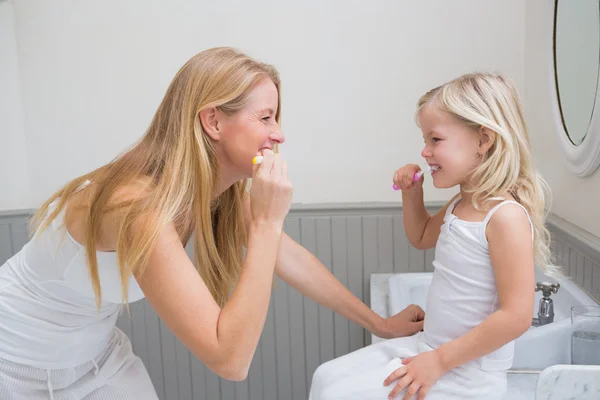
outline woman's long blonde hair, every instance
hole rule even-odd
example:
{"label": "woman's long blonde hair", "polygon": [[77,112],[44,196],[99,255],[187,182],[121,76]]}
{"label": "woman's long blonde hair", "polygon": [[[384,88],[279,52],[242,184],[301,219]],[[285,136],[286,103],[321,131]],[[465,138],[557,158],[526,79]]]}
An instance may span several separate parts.
{"label": "woman's long blonde hair", "polygon": [[506,193],[510,193],[529,212],[534,228],[534,251],[536,264],[546,272],[558,276],[561,270],[551,262],[550,235],[545,225],[545,213],[546,196],[550,196],[549,187],[535,169],[531,152],[529,138],[520,100],[515,85],[509,78],[499,74],[479,73],[471,73],[460,77],[431,90],[419,99],[417,115],[426,104],[432,103],[437,109],[448,113],[468,126],[475,129],[486,128],[495,133],[495,140],[482,161],[468,178],[471,183],[468,191],[473,194],[472,201],[475,208],[485,204]]}
{"label": "woman's long blonde hair", "polygon": [[[32,230],[43,230],[65,207],[68,201],[86,181],[91,181],[94,188],[88,206],[85,243],[89,272],[99,309],[102,297],[96,251],[102,217],[116,210],[120,212],[116,249],[122,285],[123,303],[127,302],[127,283],[132,273],[141,274],[160,233],[172,221],[184,245],[195,234],[194,250],[196,267],[218,304],[223,306],[238,277],[241,268],[246,237],[243,214],[243,199],[247,181],[234,184],[216,200],[212,199],[219,183],[219,168],[213,143],[204,131],[198,115],[201,110],[214,106],[230,116],[243,108],[252,89],[265,78],[270,78],[280,92],[280,81],[278,73],[272,66],[259,62],[232,48],[213,48],[195,55],[178,72],[171,83],[145,134],[137,144],[108,164],[73,180],[48,199],[34,215]],[[135,185],[141,178],[150,182],[149,190],[141,190],[131,199],[121,199],[116,205],[114,199],[116,191],[128,185]],[[49,207],[56,199],[57,205],[48,216]],[[281,106],[275,118],[279,123]]]}

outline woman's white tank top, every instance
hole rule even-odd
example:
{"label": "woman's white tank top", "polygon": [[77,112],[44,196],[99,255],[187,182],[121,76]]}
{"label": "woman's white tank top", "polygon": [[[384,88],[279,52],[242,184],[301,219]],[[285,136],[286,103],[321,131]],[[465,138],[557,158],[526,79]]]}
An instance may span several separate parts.
{"label": "woman's white tank top", "polygon": [[[89,361],[102,352],[110,340],[122,302],[121,283],[116,252],[97,252],[102,298],[101,308],[98,312],[87,264],[85,247],[73,239],[64,226],[64,211],[42,232],[37,232],[29,242],[0,268],[0,358],[38,368],[53,369],[70,368]],[[128,282],[128,294],[129,302],[140,300],[145,296],[132,275]]]}

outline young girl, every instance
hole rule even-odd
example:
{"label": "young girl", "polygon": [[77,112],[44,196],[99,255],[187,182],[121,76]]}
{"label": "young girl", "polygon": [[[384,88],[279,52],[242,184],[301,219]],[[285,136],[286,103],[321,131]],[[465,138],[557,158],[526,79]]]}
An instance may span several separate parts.
{"label": "young girl", "polygon": [[412,246],[423,250],[435,247],[434,275],[428,295],[424,331],[412,337],[389,340],[360,350],[323,365],[314,373],[312,400],[401,398],[436,399],[494,399],[503,397],[506,390],[506,371],[512,366],[513,342],[531,326],[534,301],[534,262],[547,271],[549,267],[549,234],[544,225],[544,182],[535,172],[521,106],[514,86],[504,76],[478,73],[463,76],[428,92],[418,102],[417,119],[426,144],[421,154],[431,168],[435,188],[460,187],[460,193],[432,217],[425,209],[423,197],[422,178],[413,183],[413,175],[420,170],[417,165],[406,165],[395,172],[394,183],[402,190],[404,227]]}

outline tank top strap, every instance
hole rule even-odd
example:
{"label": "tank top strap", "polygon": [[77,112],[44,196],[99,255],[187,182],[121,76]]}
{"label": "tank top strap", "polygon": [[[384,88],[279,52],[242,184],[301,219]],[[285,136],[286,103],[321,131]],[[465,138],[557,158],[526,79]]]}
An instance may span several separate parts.
{"label": "tank top strap", "polygon": [[514,204],[522,208],[526,215],[528,219],[530,225],[532,237],[532,242],[533,244],[534,231],[534,227],[528,211],[523,205],[513,200],[505,200],[493,207],[488,213],[482,223],[483,227],[482,233],[486,243],[488,239],[485,239],[485,231],[488,224],[494,213],[500,208],[508,204]]}
{"label": "tank top strap", "polygon": [[447,217],[453,213],[454,209],[458,203],[461,199],[461,195],[457,195],[455,199],[450,203],[446,211],[445,216],[446,217]]}

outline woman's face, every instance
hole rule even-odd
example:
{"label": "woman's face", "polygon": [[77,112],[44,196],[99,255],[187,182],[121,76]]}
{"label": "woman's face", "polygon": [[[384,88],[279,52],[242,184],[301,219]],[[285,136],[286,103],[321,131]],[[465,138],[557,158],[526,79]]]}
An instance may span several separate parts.
{"label": "woman's face", "polygon": [[221,166],[222,174],[226,173],[234,179],[242,179],[251,177],[253,168],[252,159],[267,149],[273,150],[276,144],[282,144],[285,139],[275,118],[278,105],[278,91],[271,79],[265,77],[251,92],[244,107],[233,115],[227,116],[218,111],[219,139],[215,146]]}

